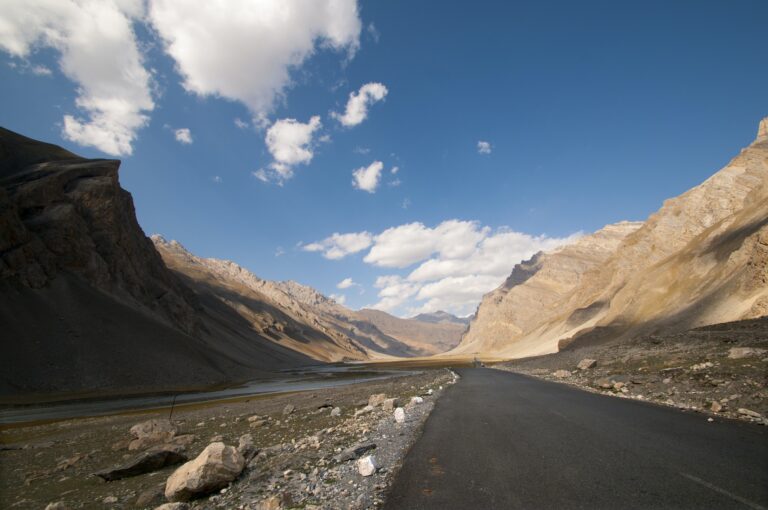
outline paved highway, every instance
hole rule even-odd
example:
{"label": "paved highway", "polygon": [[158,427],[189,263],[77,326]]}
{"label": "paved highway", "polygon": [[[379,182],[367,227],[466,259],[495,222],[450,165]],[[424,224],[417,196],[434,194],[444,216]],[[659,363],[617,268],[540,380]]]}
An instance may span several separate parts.
{"label": "paved highway", "polygon": [[768,427],[720,419],[710,424],[705,415],[586,392],[571,387],[496,370],[479,368],[456,370],[463,378],[442,396],[426,424],[423,435],[409,453],[391,491],[385,509],[444,509],[556,509],[737,508],[768,509]]}

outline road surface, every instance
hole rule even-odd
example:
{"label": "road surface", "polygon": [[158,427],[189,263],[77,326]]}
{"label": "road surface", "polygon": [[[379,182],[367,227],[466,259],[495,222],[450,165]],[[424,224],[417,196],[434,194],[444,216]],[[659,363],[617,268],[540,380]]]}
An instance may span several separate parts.
{"label": "road surface", "polygon": [[385,505],[385,510],[450,509],[525,509],[743,508],[768,509],[768,427],[719,419],[710,424],[705,415],[662,407],[642,402],[594,394],[563,385],[491,369],[457,369],[462,379],[444,393],[426,424],[423,435],[408,454]]}

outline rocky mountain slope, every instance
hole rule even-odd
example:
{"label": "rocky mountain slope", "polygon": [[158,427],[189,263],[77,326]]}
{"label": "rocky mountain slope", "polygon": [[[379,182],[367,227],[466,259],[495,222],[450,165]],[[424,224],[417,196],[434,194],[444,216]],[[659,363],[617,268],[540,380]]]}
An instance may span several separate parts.
{"label": "rocky mountain slope", "polygon": [[206,315],[194,293],[168,269],[136,221],[131,195],[120,187],[118,176],[119,160],[86,160],[54,145],[42,143],[0,128],[0,326],[3,355],[0,359],[0,396],[61,393],[118,392],[189,388],[249,378],[269,370],[311,362],[307,357],[263,339],[216,335],[216,322]]}
{"label": "rocky mountain slope", "polygon": [[424,315],[408,319],[402,319],[378,310],[364,309],[354,313],[355,315],[374,324],[377,328],[386,334],[403,342],[407,343],[420,351],[421,355],[432,355],[444,352],[457,346],[467,326],[457,318],[444,312],[445,316],[441,315],[437,316]]}
{"label": "rocky mountain slope", "polygon": [[449,354],[516,358],[554,352],[569,345],[581,346],[661,331],[674,332],[716,323],[758,317],[768,313],[768,118],[760,123],[757,139],[724,168],[698,186],[667,202],[644,223],[623,223],[612,225],[550,253],[541,253],[515,267],[511,276],[502,286],[485,296],[469,329],[458,348]]}
{"label": "rocky mountain slope", "polygon": [[399,340],[384,333],[369,321],[309,287],[291,281],[277,282],[262,279],[231,261],[195,256],[176,241],[168,241],[156,234],[151,238],[167,265],[192,289],[210,313],[217,309],[221,324],[241,324],[244,334],[250,331],[318,360],[326,361],[359,360],[392,356],[413,356],[425,353],[413,342]]}
{"label": "rocky mountain slope", "polygon": [[0,349],[0,400],[29,399],[34,395],[70,397],[97,394],[189,389],[250,379],[283,369],[325,361],[425,354],[422,337],[412,343],[386,335],[371,322],[311,289],[294,282],[271,282],[260,279],[231,262],[195,257],[177,243],[147,238],[137,222],[131,195],[119,186],[119,160],[84,159],[60,147],[39,142],[0,127]]}

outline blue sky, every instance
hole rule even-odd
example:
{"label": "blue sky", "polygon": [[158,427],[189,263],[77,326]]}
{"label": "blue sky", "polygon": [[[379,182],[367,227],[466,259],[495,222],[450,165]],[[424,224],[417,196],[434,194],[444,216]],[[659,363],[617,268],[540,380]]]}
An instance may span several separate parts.
{"label": "blue sky", "polygon": [[[761,1],[595,2],[455,2],[369,1],[313,2],[232,0],[226,12],[205,12],[189,0],[105,0],[97,10],[72,1],[8,0],[0,16],[0,124],[25,135],[59,144],[85,156],[122,158],[121,184],[132,193],[143,230],[177,240],[199,256],[232,259],[263,278],[296,280],[343,299],[353,308],[374,305],[401,315],[443,308],[458,314],[472,313],[481,295],[499,284],[520,259],[616,221],[646,219],[663,201],[705,180],[753,139],[758,121],[768,114],[768,66],[765,61],[768,3]],[[348,99],[366,84],[373,95],[361,122],[345,126]],[[368,168],[367,179],[353,186],[353,171]],[[179,129],[188,129],[192,144],[176,141]],[[273,127],[273,148],[266,142]],[[354,285],[337,285],[350,277]]]}

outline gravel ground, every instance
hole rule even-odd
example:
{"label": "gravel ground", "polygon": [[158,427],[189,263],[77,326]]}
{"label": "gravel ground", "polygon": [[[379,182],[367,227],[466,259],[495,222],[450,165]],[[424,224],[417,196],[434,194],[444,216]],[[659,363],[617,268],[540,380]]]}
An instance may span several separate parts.
{"label": "gravel ground", "polygon": [[[189,503],[192,508],[284,509],[293,508],[374,508],[381,505],[407,451],[417,438],[424,422],[444,389],[456,379],[449,369],[436,369],[413,375],[329,389],[178,408],[174,411],[172,421],[190,460],[214,440],[236,447],[243,435],[250,434],[257,452],[241,475],[227,488]],[[166,410],[135,414],[64,421],[41,425],[3,428],[0,432],[0,508],[44,509],[51,502],[63,501],[67,508],[153,508],[166,502],[163,493],[165,481],[178,466],[106,483],[92,473],[119,465],[138,453],[127,451],[130,427],[149,418],[169,418]],[[363,477],[358,471],[356,459],[340,460],[336,457],[349,447],[375,444],[375,448],[365,453],[374,457],[378,468],[372,476]],[[385,411],[380,404],[370,411],[364,411],[370,396],[379,392],[398,399],[406,414],[405,423],[396,423],[392,411]],[[411,397],[422,396],[423,404],[410,404]],[[340,416],[331,416],[331,410],[338,407]]]}
{"label": "gravel ground", "polygon": [[[619,397],[639,399],[683,409],[706,413],[712,417],[719,416],[749,421],[768,425],[768,322],[767,318],[709,326],[675,334],[646,336],[628,342],[614,343],[563,351],[556,354],[497,364],[495,368],[526,374],[545,379],[571,384],[589,390]],[[595,367],[579,369],[577,364],[586,359],[595,360]]]}

